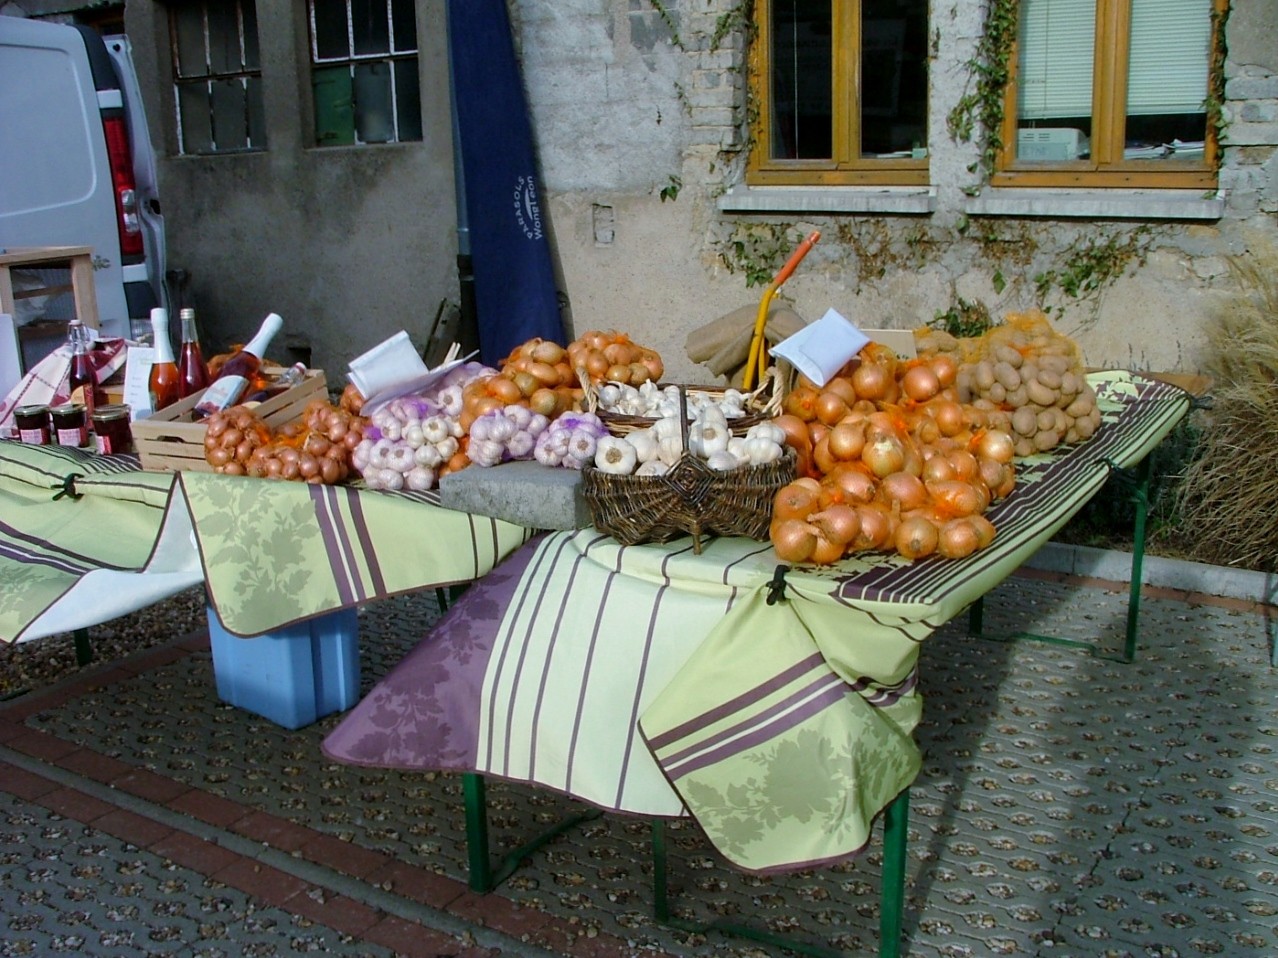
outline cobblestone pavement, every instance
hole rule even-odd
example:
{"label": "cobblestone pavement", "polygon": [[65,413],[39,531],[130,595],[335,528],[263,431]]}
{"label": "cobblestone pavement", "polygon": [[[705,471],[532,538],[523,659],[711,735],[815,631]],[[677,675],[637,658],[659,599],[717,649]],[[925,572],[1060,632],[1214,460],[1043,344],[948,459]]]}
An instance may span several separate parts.
{"label": "cobblestone pavement", "polygon": [[[338,716],[292,732],[217,700],[206,637],[196,635],[0,706],[0,955],[277,955],[621,955],[758,956],[784,953],[780,945],[672,929],[653,920],[648,822],[607,814],[569,830],[533,854],[497,892],[483,897],[466,890],[467,862],[460,779],[453,775],[358,768],[327,762],[318,745]],[[927,641],[922,656],[924,768],[911,792],[904,955],[943,958],[993,955],[1162,958],[1214,955],[1272,958],[1278,951],[1278,683],[1268,660],[1274,610],[1195,595],[1146,594],[1141,616],[1142,647],[1134,664],[1113,661],[1125,625],[1127,594],[1057,576],[1017,575],[985,598],[985,636],[1025,630],[1078,643],[973,639],[958,619]],[[689,822],[667,825],[672,905],[681,919],[743,921],[802,943],[872,955],[878,947],[880,847],[845,865],[784,876],[751,876],[726,866]],[[360,616],[364,690],[410,650],[435,612],[431,596],[379,602]],[[489,784],[490,843],[498,852],[517,849],[539,830],[582,807],[564,797],[514,784]]]}

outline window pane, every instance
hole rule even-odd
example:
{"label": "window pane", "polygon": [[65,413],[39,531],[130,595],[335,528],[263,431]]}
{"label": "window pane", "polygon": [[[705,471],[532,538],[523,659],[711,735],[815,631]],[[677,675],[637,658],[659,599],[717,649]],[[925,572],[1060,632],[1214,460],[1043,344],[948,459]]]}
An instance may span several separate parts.
{"label": "window pane", "polygon": [[212,84],[212,109],[215,146],[218,151],[239,150],[247,147],[247,132],[244,87],[239,79],[231,80],[215,80]]}
{"label": "window pane", "polygon": [[313,70],[312,80],[316,119],[316,143],[322,146],[354,144],[354,110],[350,68],[345,66]]}
{"label": "window pane", "polygon": [[354,86],[356,129],[361,142],[374,143],[388,142],[394,140],[394,129],[390,73],[389,64],[384,62],[355,65]]}
{"label": "window pane", "polygon": [[246,90],[250,144],[253,148],[264,149],[267,144],[262,89],[262,84],[260,76],[248,76],[246,80]]}
{"label": "window pane", "polygon": [[862,5],[861,108],[861,150],[863,155],[902,154],[927,144],[927,0],[866,0]]}
{"label": "window pane", "polygon": [[181,151],[185,154],[198,154],[211,152],[213,148],[209,96],[206,86],[203,82],[182,84],[178,89],[178,100],[181,128]]}
{"label": "window pane", "polygon": [[201,76],[207,73],[205,46],[203,9],[202,5],[179,5],[171,8],[176,36],[176,60],[175,67],[178,77],[193,76]]}
{"label": "window pane", "polygon": [[408,141],[421,140],[423,136],[421,116],[420,85],[417,58],[394,61],[394,70],[399,141]]}
{"label": "window pane", "polygon": [[210,68],[213,73],[226,73],[237,72],[242,68],[239,37],[239,26],[235,4],[226,5],[214,3],[207,6]]}
{"label": "window pane", "polygon": [[354,48],[356,55],[385,53],[389,52],[389,32],[388,9],[386,0],[351,0],[351,14]]}
{"label": "window pane", "polygon": [[833,66],[831,0],[777,0],[772,4],[770,101],[772,115],[770,119],[772,156],[776,158],[829,159],[832,155],[832,109],[831,94]]}
{"label": "window pane", "polygon": [[1017,157],[1020,161],[1062,162],[1090,155],[1089,139],[1091,127],[1096,0],[1023,0],[1019,27],[1017,96],[1018,104],[1018,128]]}
{"label": "window pane", "polygon": [[258,40],[256,16],[254,3],[247,3],[242,6],[244,53],[244,68],[251,70],[260,70],[260,54]]}
{"label": "window pane", "polygon": [[1212,0],[1132,0],[1125,157],[1202,161],[1206,128],[1205,100],[1207,95],[1210,58]]}
{"label": "window pane", "polygon": [[417,50],[417,39],[414,0],[391,0],[394,36],[394,50],[402,52],[410,52]]}
{"label": "window pane", "polygon": [[334,58],[343,58],[349,56],[348,29],[345,0],[315,0],[312,7],[314,20],[315,44],[317,56],[321,59]]}

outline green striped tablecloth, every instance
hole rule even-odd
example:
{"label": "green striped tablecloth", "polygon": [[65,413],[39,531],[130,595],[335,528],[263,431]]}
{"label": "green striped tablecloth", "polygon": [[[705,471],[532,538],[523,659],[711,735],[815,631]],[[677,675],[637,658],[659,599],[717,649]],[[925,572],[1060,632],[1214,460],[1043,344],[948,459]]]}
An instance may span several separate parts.
{"label": "green striped tablecloth", "polygon": [[384,596],[479,578],[529,537],[529,530],[513,524],[443,509],[435,493],[402,493],[223,477],[208,473],[143,473],[135,456],[100,457],[78,449],[0,442],[0,642],[24,641],[97,624],[149,605],[203,581],[226,629],[238,635],[258,635],[300,620]]}
{"label": "green striped tablecloth", "polygon": [[767,602],[777,562],[769,544],[738,538],[712,538],[694,555],[690,539],[627,548],[592,529],[552,534],[523,548],[464,597],[435,628],[327,737],[323,748],[334,759],[372,766],[466,770],[544,786],[613,810],[656,816],[693,815],[720,852],[739,867],[756,871],[802,868],[854,855],[866,845],[874,817],[916,777],[921,759],[912,736],[923,708],[916,681],[921,641],[1014,571],[1102,487],[1111,469],[1141,461],[1188,411],[1191,397],[1181,389],[1123,373],[1093,375],[1104,413],[1103,425],[1087,444],[1019,463],[1016,491],[989,513],[999,532],[992,546],[964,560],[859,557],[826,567],[786,571],[783,601]]}

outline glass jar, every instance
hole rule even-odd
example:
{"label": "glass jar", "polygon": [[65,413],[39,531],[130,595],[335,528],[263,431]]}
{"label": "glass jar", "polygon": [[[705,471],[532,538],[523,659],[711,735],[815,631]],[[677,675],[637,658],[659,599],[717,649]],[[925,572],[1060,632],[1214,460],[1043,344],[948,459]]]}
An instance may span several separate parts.
{"label": "glass jar", "polygon": [[97,453],[105,455],[133,452],[133,442],[130,423],[130,407],[126,404],[107,404],[97,407],[92,418]]}
{"label": "glass jar", "polygon": [[49,445],[51,440],[49,417],[49,408],[46,404],[19,406],[14,411],[15,420],[21,442],[36,445]]}
{"label": "glass jar", "polygon": [[49,408],[53,433],[59,445],[78,447],[82,447],[88,444],[88,425],[85,406],[81,404],[68,403]]}

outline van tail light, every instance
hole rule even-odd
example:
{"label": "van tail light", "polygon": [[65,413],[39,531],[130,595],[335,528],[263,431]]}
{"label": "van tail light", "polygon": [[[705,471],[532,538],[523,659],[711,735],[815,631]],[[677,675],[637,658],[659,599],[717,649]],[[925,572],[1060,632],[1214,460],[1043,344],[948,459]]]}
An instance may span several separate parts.
{"label": "van tail light", "polygon": [[108,117],[103,120],[113,186],[117,215],[117,221],[122,255],[126,257],[140,257],[144,255],[144,247],[130,145],[124,117]]}

